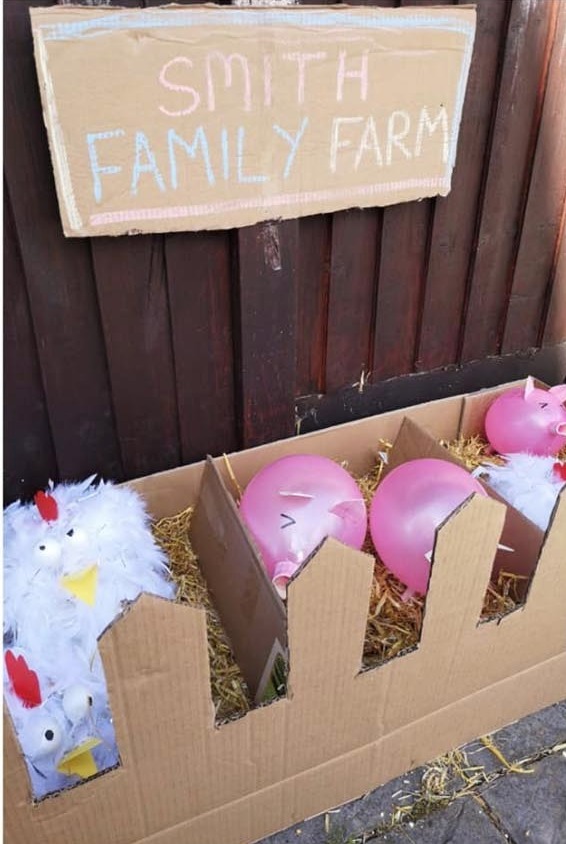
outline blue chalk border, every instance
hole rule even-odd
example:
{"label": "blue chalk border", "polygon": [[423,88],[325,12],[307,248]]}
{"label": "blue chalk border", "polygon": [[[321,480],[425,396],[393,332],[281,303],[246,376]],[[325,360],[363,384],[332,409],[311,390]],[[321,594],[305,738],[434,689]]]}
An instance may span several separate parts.
{"label": "blue chalk border", "polygon": [[171,10],[155,11],[142,10],[106,14],[87,20],[54,24],[42,24],[40,27],[45,41],[62,40],[100,36],[109,31],[137,30],[151,28],[166,28],[193,27],[205,24],[223,26],[257,26],[282,25],[300,28],[317,27],[331,28],[380,29],[386,28],[400,30],[410,29],[414,27],[458,32],[468,37],[474,34],[474,26],[462,20],[442,15],[431,17],[424,15],[394,15],[387,13],[373,14],[365,8],[363,14],[352,13],[351,9],[340,11],[326,9],[323,13],[316,10],[301,11],[295,6],[292,12],[271,9],[225,10],[220,7],[206,7],[197,11]]}

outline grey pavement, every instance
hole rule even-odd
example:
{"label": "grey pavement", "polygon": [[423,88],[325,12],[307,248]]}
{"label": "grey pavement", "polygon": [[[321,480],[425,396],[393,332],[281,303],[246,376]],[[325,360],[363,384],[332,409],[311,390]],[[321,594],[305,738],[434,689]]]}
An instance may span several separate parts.
{"label": "grey pavement", "polygon": [[[427,767],[418,768],[335,810],[303,822],[263,840],[262,844],[361,844],[366,841],[387,844],[523,844],[566,844],[566,700],[527,717],[493,734],[491,739],[504,758],[504,762],[478,739],[463,748],[471,770],[464,773],[473,781],[463,779],[458,770],[452,768],[439,793],[438,804],[423,800],[422,783]],[[520,772],[509,771],[505,762],[516,766]],[[453,797],[465,789],[464,796]]]}

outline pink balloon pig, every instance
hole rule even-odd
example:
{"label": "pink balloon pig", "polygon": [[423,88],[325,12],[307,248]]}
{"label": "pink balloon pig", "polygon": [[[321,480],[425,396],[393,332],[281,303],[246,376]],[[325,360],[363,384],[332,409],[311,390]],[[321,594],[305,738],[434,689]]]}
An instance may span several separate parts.
{"label": "pink balloon pig", "polygon": [[240,512],[257,545],[267,571],[281,597],[285,598],[287,583],[300,566],[323,540],[329,536],[357,549],[361,548],[367,531],[367,511],[359,488],[347,471],[330,459],[314,455],[294,455],[279,459],[260,470],[248,485],[241,500]]}
{"label": "pink balloon pig", "polygon": [[548,456],[557,454],[566,443],[566,409],[564,405],[566,398],[566,385],[554,386],[548,390],[535,387],[533,380],[530,376],[524,388],[513,388],[500,395],[489,407],[485,420],[486,435],[492,447],[501,454],[520,453]]}
{"label": "pink balloon pig", "polygon": [[463,468],[448,461],[432,458],[422,458],[406,462],[391,470],[380,483],[374,495],[370,510],[370,529],[375,548],[384,565],[408,588],[402,598],[407,599],[416,593],[425,594],[428,586],[436,530],[452,512],[457,509],[471,494],[488,495],[480,483]]}

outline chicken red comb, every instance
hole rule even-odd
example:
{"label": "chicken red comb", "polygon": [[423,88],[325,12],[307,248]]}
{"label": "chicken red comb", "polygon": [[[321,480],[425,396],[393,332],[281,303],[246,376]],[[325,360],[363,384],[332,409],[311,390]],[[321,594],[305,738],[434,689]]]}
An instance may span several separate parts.
{"label": "chicken red comb", "polygon": [[556,462],[553,466],[554,473],[557,478],[566,481],[566,463]]}
{"label": "chicken red comb", "polygon": [[58,516],[58,506],[56,500],[50,495],[42,491],[38,491],[34,497],[34,501],[42,518],[48,522],[57,520]]}
{"label": "chicken red comb", "polygon": [[15,657],[12,651],[8,650],[5,655],[5,661],[8,674],[14,692],[26,708],[32,708],[41,705],[41,694],[37,674],[29,668],[23,656]]}

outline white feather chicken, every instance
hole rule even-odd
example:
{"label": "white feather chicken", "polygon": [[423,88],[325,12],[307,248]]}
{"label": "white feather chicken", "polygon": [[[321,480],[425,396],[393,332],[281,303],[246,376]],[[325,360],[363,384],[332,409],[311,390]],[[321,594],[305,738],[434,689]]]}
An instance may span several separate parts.
{"label": "white feather chicken", "polygon": [[479,475],[509,503],[545,532],[547,528],[558,496],[566,480],[566,466],[554,457],[538,456],[529,454],[517,453],[504,455],[505,463],[501,465],[482,464],[474,473]]}
{"label": "white feather chicken", "polygon": [[[67,754],[87,742],[86,757],[75,753],[73,765],[90,774],[116,764],[118,759],[97,639],[127,604],[146,591],[170,600],[176,591],[169,575],[166,558],[155,543],[149,529],[149,520],[141,498],[132,490],[102,482],[96,485],[91,477],[81,484],[62,484],[36,495],[34,504],[15,503],[4,511],[4,645],[10,666],[24,675],[35,675],[42,692],[35,695],[32,707],[24,702],[8,666],[5,675],[6,700],[27,762],[35,798],[74,783],[80,774],[70,772],[72,767],[61,765]],[[91,699],[92,703],[75,721],[68,713],[82,711],[80,700]],[[86,768],[83,759],[91,759]]]}

